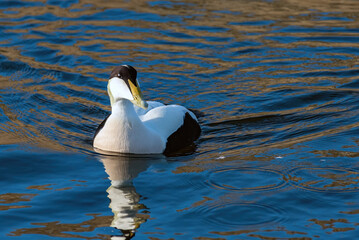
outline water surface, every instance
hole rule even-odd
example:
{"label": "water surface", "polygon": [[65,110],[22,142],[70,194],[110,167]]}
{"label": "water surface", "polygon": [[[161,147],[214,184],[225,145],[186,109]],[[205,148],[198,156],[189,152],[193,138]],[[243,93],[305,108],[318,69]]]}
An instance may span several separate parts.
{"label": "water surface", "polygon": [[[359,150],[359,21],[358,2],[354,0],[250,1],[98,1],[94,0],[62,1],[0,1],[0,233],[1,239],[262,239],[357,239],[359,234]],[[193,153],[176,156],[104,156],[93,151],[91,141],[96,127],[110,113],[109,100],[106,91],[107,79],[114,66],[128,64],[136,68],[145,98],[170,104],[175,103],[199,111],[202,134]]]}

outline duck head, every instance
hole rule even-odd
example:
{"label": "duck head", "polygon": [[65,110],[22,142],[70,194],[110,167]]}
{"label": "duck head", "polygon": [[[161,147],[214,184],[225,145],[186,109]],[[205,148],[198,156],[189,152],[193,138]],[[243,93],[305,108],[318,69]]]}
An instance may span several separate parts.
{"label": "duck head", "polygon": [[137,71],[132,66],[128,65],[124,65],[116,67],[112,72],[109,79],[107,88],[108,94],[110,98],[111,106],[120,99],[128,99],[134,104],[142,108],[146,109],[148,106],[147,101],[143,100],[143,96],[137,78]]}

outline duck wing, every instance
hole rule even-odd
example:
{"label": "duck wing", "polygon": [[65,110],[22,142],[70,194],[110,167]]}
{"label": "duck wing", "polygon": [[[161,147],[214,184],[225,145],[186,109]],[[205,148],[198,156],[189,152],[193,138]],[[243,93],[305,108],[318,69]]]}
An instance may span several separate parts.
{"label": "duck wing", "polygon": [[201,130],[196,117],[191,111],[182,106],[176,105],[168,105],[164,106],[159,106],[153,109],[152,109],[142,116],[140,118],[144,124],[146,126],[150,128],[161,136],[166,143],[166,147],[164,150],[164,154],[168,154],[179,150],[185,147],[190,145],[200,136]]}

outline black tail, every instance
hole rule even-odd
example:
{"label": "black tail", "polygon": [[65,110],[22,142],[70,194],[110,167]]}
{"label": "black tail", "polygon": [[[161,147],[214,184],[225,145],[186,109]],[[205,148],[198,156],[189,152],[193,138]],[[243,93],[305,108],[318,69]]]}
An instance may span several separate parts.
{"label": "black tail", "polygon": [[171,134],[167,140],[165,151],[163,153],[164,155],[168,155],[175,152],[180,150],[185,147],[190,145],[197,139],[198,139],[201,133],[201,129],[197,121],[191,117],[191,115],[187,112],[184,117],[184,121],[182,126],[175,131],[175,132]]}

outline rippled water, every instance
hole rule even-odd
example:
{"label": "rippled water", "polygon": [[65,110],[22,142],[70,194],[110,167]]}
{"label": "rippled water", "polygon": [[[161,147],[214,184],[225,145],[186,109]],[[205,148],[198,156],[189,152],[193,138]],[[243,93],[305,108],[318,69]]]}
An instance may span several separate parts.
{"label": "rippled water", "polygon": [[[0,1],[0,223],[0,239],[278,239],[357,239],[359,235],[359,61],[359,22],[358,1],[352,0],[196,1],[100,1],[92,0],[62,1],[61,0]],[[106,91],[107,79],[113,66],[128,64],[135,66],[146,99],[180,104],[200,112],[202,131],[195,153],[172,157],[156,156],[103,156],[93,152],[91,140],[96,127],[110,113],[109,100]],[[123,182],[127,187],[115,187]]]}

